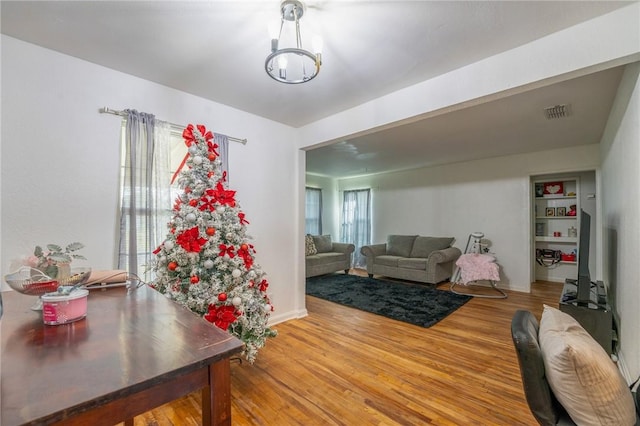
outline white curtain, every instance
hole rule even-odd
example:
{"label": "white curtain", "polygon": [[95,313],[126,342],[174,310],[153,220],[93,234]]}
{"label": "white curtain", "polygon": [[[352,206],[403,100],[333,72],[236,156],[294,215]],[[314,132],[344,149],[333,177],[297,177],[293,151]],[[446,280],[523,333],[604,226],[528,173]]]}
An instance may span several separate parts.
{"label": "white curtain", "polygon": [[363,246],[371,244],[371,196],[369,188],[362,190],[356,190],[344,191],[342,211],[342,221],[340,241],[346,243],[354,243],[355,249],[353,263],[353,267],[358,268],[366,268],[366,257],[361,254],[359,249]]}
{"label": "white curtain", "polygon": [[305,218],[305,234],[322,235],[322,189],[306,187]]}
{"label": "white curtain", "polygon": [[171,177],[170,162],[170,124],[155,119],[154,115],[126,109],[128,115],[126,122],[124,156],[125,156],[122,185],[120,213],[120,235],[118,268],[139,276],[145,281],[149,281],[153,278],[145,265],[149,265],[152,258],[152,253],[164,239],[168,230],[167,225],[171,215],[170,181]]}

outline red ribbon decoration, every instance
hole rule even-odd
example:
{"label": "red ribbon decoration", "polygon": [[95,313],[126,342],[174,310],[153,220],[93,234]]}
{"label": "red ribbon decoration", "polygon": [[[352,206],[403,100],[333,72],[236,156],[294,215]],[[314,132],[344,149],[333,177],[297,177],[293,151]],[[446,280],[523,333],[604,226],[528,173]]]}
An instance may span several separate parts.
{"label": "red ribbon decoration", "polygon": [[263,279],[261,283],[259,284],[259,288],[261,292],[262,292],[266,291],[269,285],[269,283],[265,280],[267,279]]}
{"label": "red ribbon decoration", "polygon": [[[196,137],[193,132],[194,128],[193,124],[189,124],[183,131],[183,137],[185,141],[186,146],[189,147],[196,142]],[[214,137],[212,131],[207,131],[204,125],[200,124],[196,126],[201,135],[203,136],[209,147],[210,145],[210,140]],[[184,166],[190,154],[187,152],[181,163],[172,177],[170,184],[173,184],[176,178]]]}
{"label": "red ribbon decoration", "polygon": [[245,218],[245,214],[242,212],[241,211],[238,215],[238,216],[240,220],[240,224],[249,224],[249,223]]}
{"label": "red ribbon decoration", "polygon": [[219,247],[220,251],[219,254],[220,258],[226,254],[231,258],[235,257],[234,249],[235,250],[233,246],[227,246],[224,244],[220,244]]}

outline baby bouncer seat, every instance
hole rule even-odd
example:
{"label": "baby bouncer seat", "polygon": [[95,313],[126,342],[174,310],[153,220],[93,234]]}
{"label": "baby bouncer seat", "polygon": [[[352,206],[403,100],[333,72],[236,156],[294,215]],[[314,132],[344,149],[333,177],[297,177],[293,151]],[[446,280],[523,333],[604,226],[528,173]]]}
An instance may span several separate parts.
{"label": "baby bouncer seat", "polygon": [[[474,232],[469,235],[464,254],[460,256],[456,263],[456,269],[451,280],[450,289],[453,293],[484,298],[497,298],[502,299],[507,298],[507,294],[502,290],[497,287],[496,282],[500,280],[499,271],[495,255],[488,253],[488,248],[481,242],[484,237],[484,233],[480,232]],[[458,285],[468,286],[477,285],[479,281],[486,281],[490,284],[490,288],[499,294],[488,294],[474,293],[467,291],[461,292],[454,289]]]}

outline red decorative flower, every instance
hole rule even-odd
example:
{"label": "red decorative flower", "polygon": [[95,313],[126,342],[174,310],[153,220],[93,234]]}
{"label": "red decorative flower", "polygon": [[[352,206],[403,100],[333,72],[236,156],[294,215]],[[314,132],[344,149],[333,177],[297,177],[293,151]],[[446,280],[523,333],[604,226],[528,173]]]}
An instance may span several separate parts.
{"label": "red decorative flower", "polygon": [[208,308],[208,313],[203,316],[208,321],[215,324],[218,327],[224,330],[227,330],[230,324],[236,321],[237,318],[234,306],[223,306],[217,307],[211,304]]}
{"label": "red decorative flower", "polygon": [[260,284],[259,283],[259,288],[261,292],[262,292],[266,291],[269,285],[267,281],[264,278]]}
{"label": "red decorative flower", "polygon": [[226,205],[235,206],[235,202],[234,197],[236,191],[229,190],[225,190],[221,182],[217,182],[216,189],[210,189],[206,191],[208,195],[214,197],[217,202],[223,205],[228,204]]}
{"label": "red decorative flower", "polygon": [[193,227],[193,228],[186,230],[176,237],[176,242],[181,246],[187,251],[192,252],[200,252],[203,246],[208,240],[200,237],[199,234],[198,227]]}

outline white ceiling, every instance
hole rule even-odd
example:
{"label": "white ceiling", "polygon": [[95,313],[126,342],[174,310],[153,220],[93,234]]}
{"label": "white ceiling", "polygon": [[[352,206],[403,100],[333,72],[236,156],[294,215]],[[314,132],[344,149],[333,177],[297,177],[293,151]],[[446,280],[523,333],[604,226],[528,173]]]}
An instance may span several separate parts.
{"label": "white ceiling", "polygon": [[[1,1],[1,33],[174,88],[295,127],[299,127],[373,99],[515,47],[629,4],[611,1],[468,1],[351,1],[309,0],[301,24],[303,42],[313,33],[324,38],[323,65],[318,78],[301,85],[283,85],[267,77],[263,63],[271,47],[266,29],[269,22],[279,18],[279,1]],[[612,70],[406,125],[308,152],[307,171],[318,174],[347,176],[472,159],[482,157],[598,142],[620,77],[620,70]],[[566,102],[572,103],[573,115],[564,121],[547,122],[540,108]]]}

